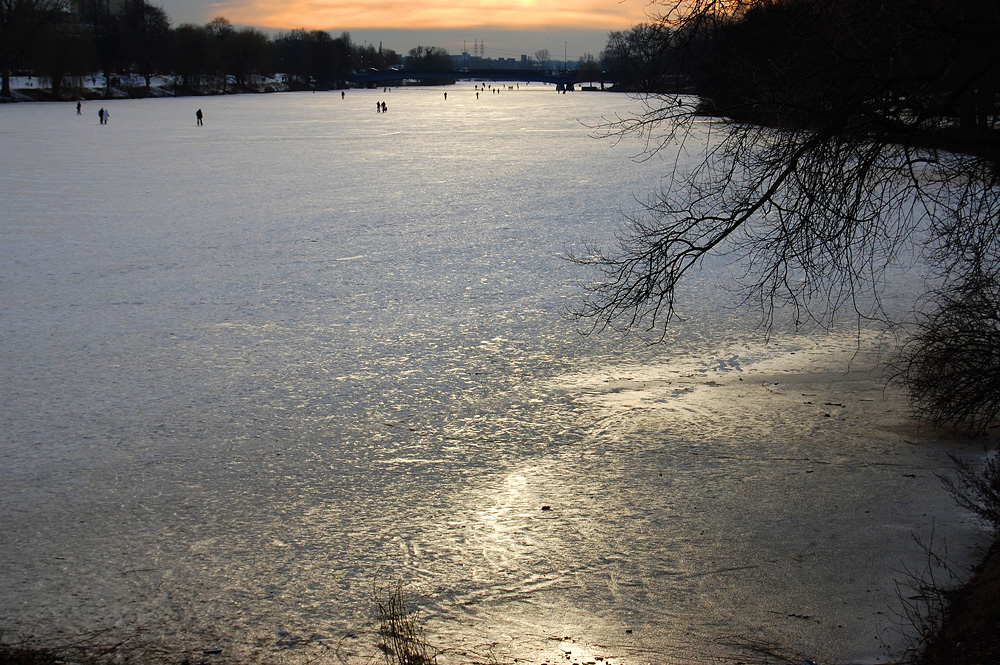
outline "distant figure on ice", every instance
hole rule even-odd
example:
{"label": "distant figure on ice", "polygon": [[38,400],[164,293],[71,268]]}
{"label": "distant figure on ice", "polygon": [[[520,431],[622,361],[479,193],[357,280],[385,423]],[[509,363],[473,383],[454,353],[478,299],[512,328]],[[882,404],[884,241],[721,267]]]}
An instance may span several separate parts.
{"label": "distant figure on ice", "polygon": [[101,108],[98,113],[99,117],[99,121],[101,125],[105,124],[105,112],[103,108]]}
{"label": "distant figure on ice", "polygon": [[76,105],[76,109],[77,115],[81,115],[82,114],[81,109],[82,109],[81,102],[78,101]]}
{"label": "distant figure on ice", "polygon": [[447,100],[447,92],[444,92],[444,100]]}
{"label": "distant figure on ice", "polygon": [[108,124],[110,116],[110,111],[106,109],[104,111],[103,122],[106,126]]}
{"label": "distant figure on ice", "polygon": [[377,113],[381,113],[381,102],[377,101],[376,104],[376,109]]}
{"label": "distant figure on ice", "polygon": [[382,113],[386,113],[387,111],[387,106],[385,102],[383,100],[381,103],[381,111]]}
{"label": "distant figure on ice", "polygon": [[201,109],[199,108],[196,113],[197,125],[202,127],[203,123],[203,113]]}
{"label": "distant figure on ice", "polygon": [[346,92],[342,91],[342,101],[345,97],[345,93]]}

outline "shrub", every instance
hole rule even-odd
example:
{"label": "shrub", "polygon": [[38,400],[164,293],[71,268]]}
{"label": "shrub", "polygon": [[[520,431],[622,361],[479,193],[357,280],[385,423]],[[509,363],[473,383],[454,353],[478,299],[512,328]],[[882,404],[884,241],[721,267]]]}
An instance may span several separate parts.
{"label": "shrub", "polygon": [[980,466],[968,461],[960,459],[952,455],[951,457],[955,465],[957,480],[942,476],[941,480],[947,490],[961,507],[971,511],[994,529],[1000,531],[1000,457],[991,454]]}
{"label": "shrub", "polygon": [[903,347],[896,375],[908,388],[912,406],[918,415],[937,425],[952,423],[973,434],[982,434],[1000,413],[1000,312],[997,305],[1000,300],[1000,284],[996,278],[976,271],[958,283],[943,288],[936,292],[937,302],[936,310],[925,316],[916,333]]}
{"label": "shrub", "polygon": [[376,586],[375,595],[379,623],[380,647],[384,654],[386,665],[436,665],[436,655],[426,640],[422,628],[417,621],[415,613],[408,613],[402,591],[403,587],[402,581],[390,586]]}

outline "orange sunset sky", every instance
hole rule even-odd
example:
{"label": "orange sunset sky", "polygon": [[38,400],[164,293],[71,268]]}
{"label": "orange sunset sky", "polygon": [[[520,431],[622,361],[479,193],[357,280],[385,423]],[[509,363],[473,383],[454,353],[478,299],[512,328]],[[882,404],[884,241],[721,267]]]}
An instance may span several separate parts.
{"label": "orange sunset sky", "polygon": [[341,26],[345,29],[378,27],[420,29],[457,28],[486,25],[514,28],[536,28],[540,26],[561,25],[568,28],[586,28],[609,29],[613,26],[622,26],[641,18],[644,5],[638,2],[619,2],[612,0],[294,0],[287,2],[268,0],[228,0],[211,4],[212,9],[236,22],[277,28],[291,26],[319,29]]}
{"label": "orange sunset sky", "polygon": [[533,54],[536,49],[548,48],[553,58],[567,56],[574,60],[586,52],[598,56],[610,30],[626,29],[642,21],[649,6],[647,0],[223,0],[216,2],[198,2],[194,0],[152,0],[164,8],[174,25],[185,23],[201,24],[222,15],[236,25],[256,27],[273,31],[300,28],[350,32],[356,42],[386,42],[385,46],[404,53],[417,44],[446,47],[451,53],[461,53],[463,40],[471,50],[474,40],[485,40],[487,57],[511,57],[517,52]]}

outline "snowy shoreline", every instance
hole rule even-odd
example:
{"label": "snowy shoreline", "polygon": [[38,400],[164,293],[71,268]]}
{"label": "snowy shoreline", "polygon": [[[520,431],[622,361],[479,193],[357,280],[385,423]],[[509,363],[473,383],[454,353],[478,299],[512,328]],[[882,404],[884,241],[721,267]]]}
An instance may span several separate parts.
{"label": "snowy shoreline", "polygon": [[103,75],[83,77],[75,85],[65,86],[60,96],[54,96],[46,80],[38,77],[18,76],[11,77],[11,97],[0,97],[0,103],[23,102],[64,102],[158,98],[181,97],[205,97],[242,94],[265,94],[302,91],[305,87],[290,85],[282,76],[262,78],[252,85],[237,85],[235,81],[229,81],[225,91],[219,86],[203,86],[197,89],[181,86],[173,76],[153,76],[149,90],[141,76],[118,76],[109,88]]}

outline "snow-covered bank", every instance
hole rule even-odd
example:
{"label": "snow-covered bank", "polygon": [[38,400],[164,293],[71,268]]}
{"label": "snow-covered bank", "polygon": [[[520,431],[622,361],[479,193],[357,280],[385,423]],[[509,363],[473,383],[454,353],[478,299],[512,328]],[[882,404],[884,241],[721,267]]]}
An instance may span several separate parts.
{"label": "snow-covered bank", "polygon": [[64,101],[202,96],[286,92],[296,89],[282,74],[272,77],[254,77],[254,81],[240,85],[230,76],[224,88],[220,82],[213,83],[207,82],[196,87],[184,86],[178,78],[171,76],[153,76],[147,89],[144,77],[123,75],[114,77],[109,83],[102,73],[85,77],[67,78],[58,96],[53,95],[50,81],[41,77],[17,76],[11,78],[11,98],[0,97],[0,102]]}

